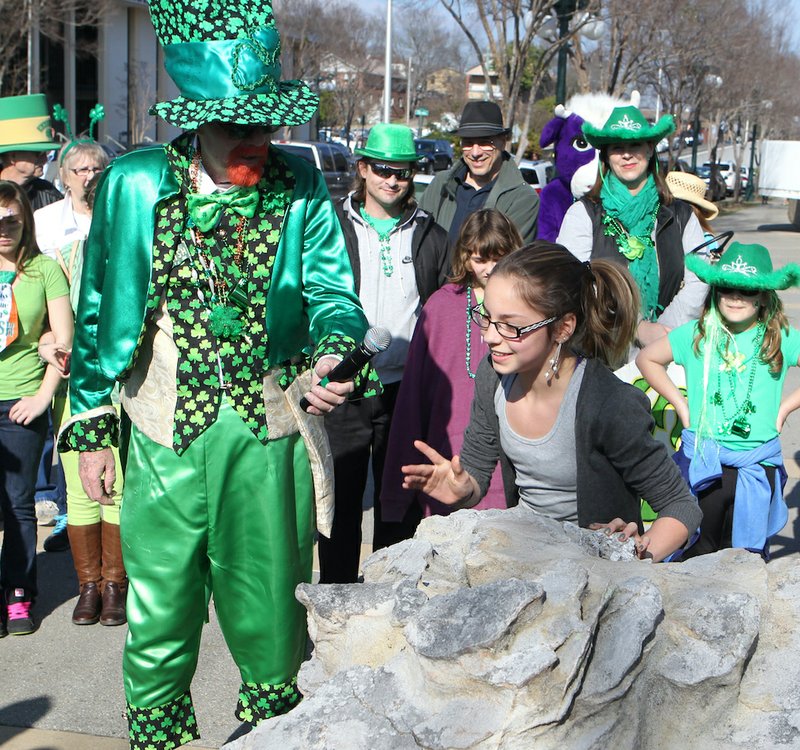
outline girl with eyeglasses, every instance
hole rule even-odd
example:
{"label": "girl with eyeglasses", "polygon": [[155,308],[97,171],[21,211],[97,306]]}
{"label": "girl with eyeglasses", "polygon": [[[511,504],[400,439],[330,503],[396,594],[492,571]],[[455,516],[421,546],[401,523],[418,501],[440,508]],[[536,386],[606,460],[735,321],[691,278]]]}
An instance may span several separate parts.
{"label": "girl with eyeglasses", "polygon": [[39,339],[47,325],[61,346],[69,348],[72,342],[73,324],[66,281],[57,263],[41,254],[35,240],[32,213],[28,199],[17,184],[3,180],[0,184],[0,513],[4,519],[4,534],[0,556],[0,583],[3,593],[0,605],[0,634],[26,635],[36,630],[31,609],[37,593],[36,566],[37,533],[34,497],[37,469],[47,430],[47,411],[62,377],[56,367],[43,364],[37,353]]}
{"label": "girl with eyeglasses", "polygon": [[[433,294],[422,310],[412,338],[397,401],[386,456],[380,500],[383,520],[403,525],[403,538],[412,538],[421,517],[449,514],[452,509],[421,492],[403,490],[401,465],[418,460],[419,455],[411,443],[414,438],[421,439],[441,453],[451,454],[460,451],[474,393],[476,372],[488,352],[480,323],[474,320],[473,308],[481,303],[489,275],[499,260],[522,246],[522,239],[513,222],[503,213],[494,209],[481,209],[471,214],[463,224],[452,255],[453,267],[449,282]],[[486,493],[476,508],[506,508],[500,473],[496,469]]]}
{"label": "girl with eyeglasses", "polygon": [[[700,319],[673,330],[668,336],[648,346],[637,356],[636,364],[652,387],[672,403],[684,427],[679,461],[704,513],[697,541],[682,555],[683,559],[731,547],[747,548],[769,559],[769,538],[783,528],[789,516],[782,492],[787,478],[782,459],[779,435],[788,415],[800,406],[800,388],[781,401],[782,388],[789,367],[797,365],[800,354],[800,331],[790,327],[776,291],[800,284],[800,266],[793,263],[775,271],[766,247],[733,242],[714,266],[696,257],[687,258],[687,266],[711,287]],[[673,361],[685,367],[687,390],[679,390],[666,373],[666,366]]]}
{"label": "girl with eyeglasses", "polygon": [[[634,536],[638,556],[661,560],[686,542],[690,530],[696,529],[702,515],[665,447],[651,436],[650,402],[641,391],[619,380],[609,368],[625,360],[638,320],[638,292],[630,273],[611,261],[580,262],[563,246],[539,240],[500,260],[489,277],[482,305],[473,311],[490,353],[478,369],[470,421],[460,455],[449,460],[421,440],[414,444],[432,463],[403,466],[405,488],[420,490],[453,508],[472,507],[483,497],[496,464],[500,461],[508,506],[519,504],[548,517],[618,534],[622,541]],[[660,515],[645,535],[640,518],[640,500],[643,496]]]}

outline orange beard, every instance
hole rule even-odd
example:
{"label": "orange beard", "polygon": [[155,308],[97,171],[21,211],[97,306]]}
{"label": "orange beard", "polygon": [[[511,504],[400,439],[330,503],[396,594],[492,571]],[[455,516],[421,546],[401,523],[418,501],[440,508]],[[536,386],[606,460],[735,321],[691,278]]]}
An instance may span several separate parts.
{"label": "orange beard", "polygon": [[268,156],[268,145],[258,146],[239,145],[231,151],[228,157],[226,170],[228,179],[231,184],[246,187],[255,186],[261,178]]}

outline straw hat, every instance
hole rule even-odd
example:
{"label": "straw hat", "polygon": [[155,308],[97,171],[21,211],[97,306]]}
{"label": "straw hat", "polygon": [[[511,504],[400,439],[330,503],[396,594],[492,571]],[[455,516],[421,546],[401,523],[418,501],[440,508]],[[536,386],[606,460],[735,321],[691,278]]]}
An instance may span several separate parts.
{"label": "straw hat", "polygon": [[666,174],[666,182],[673,196],[698,207],[706,219],[713,220],[718,216],[719,210],[715,204],[705,199],[707,184],[699,177],[690,173],[673,171]]}

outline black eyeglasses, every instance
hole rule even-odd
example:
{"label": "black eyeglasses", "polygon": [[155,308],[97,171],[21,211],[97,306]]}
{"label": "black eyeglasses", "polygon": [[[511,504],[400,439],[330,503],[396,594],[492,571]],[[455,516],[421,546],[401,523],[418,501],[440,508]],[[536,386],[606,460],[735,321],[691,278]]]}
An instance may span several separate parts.
{"label": "black eyeglasses", "polygon": [[93,176],[103,172],[105,168],[99,167],[95,167],[83,166],[85,167],[73,168],[69,168],[69,172],[70,171],[77,176],[82,177]]}
{"label": "black eyeglasses", "polygon": [[369,164],[371,169],[376,176],[387,179],[393,176],[402,181],[409,180],[412,176],[413,170],[409,168],[400,168],[392,167],[386,164],[371,162]]}
{"label": "black eyeglasses", "polygon": [[759,290],[717,286],[716,291],[721,295],[729,296],[736,295],[749,298],[758,296],[762,291]]}
{"label": "black eyeglasses", "polygon": [[482,305],[476,305],[470,309],[472,319],[481,330],[487,330],[490,324],[494,325],[499,335],[505,339],[512,340],[521,338],[525,334],[539,329],[557,320],[557,316],[549,318],[527,326],[519,327],[505,322],[493,321],[484,313],[481,310]]}
{"label": "black eyeglasses", "polygon": [[234,140],[243,140],[251,136],[256,133],[262,133],[271,134],[276,132],[280,126],[271,126],[261,125],[217,122],[218,126],[223,130],[228,137]]}

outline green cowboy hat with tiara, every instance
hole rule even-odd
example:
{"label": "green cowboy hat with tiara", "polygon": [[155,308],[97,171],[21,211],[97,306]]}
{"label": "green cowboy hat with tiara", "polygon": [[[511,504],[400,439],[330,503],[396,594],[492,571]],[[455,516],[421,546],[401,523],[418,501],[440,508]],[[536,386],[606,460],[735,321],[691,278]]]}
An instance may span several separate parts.
{"label": "green cowboy hat with tiara", "polygon": [[413,137],[413,133],[408,126],[381,123],[372,127],[365,146],[354,150],[356,156],[395,162],[417,162],[417,155]]}
{"label": "green cowboy hat with tiara", "polygon": [[672,133],[675,129],[674,118],[670,115],[663,115],[656,124],[652,125],[645,118],[637,107],[629,105],[615,108],[601,129],[586,121],[581,128],[587,140],[595,149],[612,143],[629,142],[643,142],[658,141]]}
{"label": "green cowboy hat with tiara", "polygon": [[704,282],[710,285],[748,290],[782,290],[800,284],[800,266],[794,263],[790,263],[777,270],[773,270],[773,265],[767,248],[758,244],[743,244],[733,241],[714,265],[710,264],[701,256],[690,254],[685,257],[685,266]]}
{"label": "green cowboy hat with tiara", "polygon": [[0,153],[15,151],[48,151],[60,148],[62,144],[53,140],[54,133],[50,118],[45,94],[34,94],[0,98]]}
{"label": "green cowboy hat with tiara", "polygon": [[301,81],[281,81],[280,40],[269,1],[253,0],[150,0],[150,12],[157,37],[164,50],[164,61],[167,72],[180,91],[180,96],[170,101],[155,104],[149,111],[178,127],[189,130],[214,121],[271,127],[300,125],[311,119],[318,106],[318,97]]}

